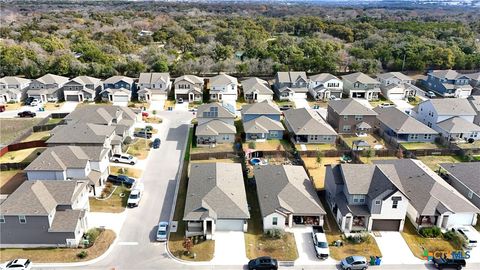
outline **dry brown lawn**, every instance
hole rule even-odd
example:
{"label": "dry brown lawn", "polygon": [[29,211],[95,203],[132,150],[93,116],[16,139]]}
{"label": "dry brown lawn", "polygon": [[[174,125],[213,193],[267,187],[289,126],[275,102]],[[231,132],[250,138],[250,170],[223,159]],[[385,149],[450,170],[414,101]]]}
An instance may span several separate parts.
{"label": "dry brown lawn", "polygon": [[61,108],[63,104],[61,103],[56,103],[48,102],[44,104],[44,108],[46,111],[57,110]]}
{"label": "dry brown lawn", "polygon": [[170,107],[174,108],[175,106],[175,100],[165,100],[164,106],[164,110],[168,110],[168,107]]}
{"label": "dry brown lawn", "polygon": [[[305,145],[306,150],[311,151],[323,151],[332,150],[336,150],[337,148],[335,144],[303,144],[304,145]],[[303,151],[301,146],[302,144],[296,144],[295,147],[297,151]]]}
{"label": "dry brown lawn", "polygon": [[293,148],[292,147],[289,141],[285,140],[267,140],[263,142],[249,142],[243,143],[243,149],[249,149],[252,143],[254,143],[254,150],[263,151],[276,151],[274,150],[283,151],[289,151]]}
{"label": "dry brown lawn", "polygon": [[195,258],[185,253],[185,249],[183,247],[183,243],[184,239],[182,234],[177,232],[178,233],[171,233],[170,238],[168,242],[169,249],[174,256],[180,259],[190,261],[211,261],[213,258],[215,246],[215,240],[208,240],[200,242],[194,245],[191,251],[193,253],[195,253]]}
{"label": "dry brown lawn", "polygon": [[393,160],[398,158],[396,157],[365,157],[361,156],[360,159],[364,164],[371,164],[374,162],[372,161],[379,160]]}
{"label": "dry brown lawn", "polygon": [[149,116],[151,117],[144,117],[143,119],[145,123],[153,124],[157,124],[162,123],[162,119],[158,117],[154,116]]}
{"label": "dry brown lawn", "polygon": [[238,158],[224,159],[219,159],[211,158],[213,159],[203,160],[192,160],[189,162],[193,164],[198,163],[209,163],[213,162],[218,163],[240,163],[240,160]]}
{"label": "dry brown lawn", "polygon": [[232,143],[223,143],[219,144],[216,144],[215,147],[202,146],[200,147],[194,147],[191,149],[191,153],[202,153],[221,152],[233,152],[234,150],[234,144]]}
{"label": "dry brown lawn", "polygon": [[387,149],[386,145],[387,145],[383,139],[378,136],[374,134],[368,134],[367,136],[363,137],[359,137],[355,135],[342,135],[343,140],[347,143],[348,147],[351,148],[352,146],[353,141],[360,140],[366,141],[371,147],[373,149],[375,145],[381,145],[384,147],[381,149]]}
{"label": "dry brown lawn", "polygon": [[0,194],[10,194],[14,191],[27,179],[26,175],[23,171],[19,170],[10,170],[8,171],[0,171]]}
{"label": "dry brown lawn", "polygon": [[146,159],[149,153],[150,149],[151,140],[140,138],[136,138],[133,143],[129,145],[127,152],[129,154],[136,157],[141,160]]}
{"label": "dry brown lawn", "polygon": [[319,165],[316,161],[316,157],[304,157],[302,158],[311,176],[313,177],[314,185],[317,190],[321,190],[324,189],[324,185],[325,175],[326,170],[325,165],[338,164],[340,163],[340,157],[323,157],[321,158],[321,162]]}
{"label": "dry brown lawn", "polygon": [[25,163],[31,162],[42,152],[47,148],[41,147],[37,147],[39,148],[32,148],[15,151],[8,152],[1,157],[0,158],[0,163],[10,163],[27,162]]}
{"label": "dry brown lawn", "polygon": [[123,167],[119,166],[110,166],[110,173],[116,175],[121,174],[126,175],[129,177],[131,177],[137,179],[141,178],[143,171],[139,169]]}
{"label": "dry brown lawn", "polygon": [[30,129],[35,125],[42,120],[39,118],[28,119],[0,119],[0,144],[9,144]]}
{"label": "dry brown lawn", "polygon": [[[45,248],[23,249],[0,249],[0,261],[4,262],[18,258],[29,258],[34,263],[60,263],[86,261],[91,260],[100,256],[108,249],[113,242],[116,236],[112,230],[106,230],[101,233],[94,244],[88,248]],[[88,255],[82,259],[78,258],[76,255],[82,251],[86,251]]]}
{"label": "dry brown lawn", "polygon": [[5,104],[6,110],[7,111],[15,110],[19,110],[22,106],[22,103],[18,102],[16,103],[11,103]]}
{"label": "dry brown lawn", "polygon": [[22,141],[23,142],[33,141],[40,140],[47,140],[50,136],[50,131],[43,131],[41,132],[34,132]]}
{"label": "dry brown lawn", "polygon": [[457,156],[422,156],[417,158],[430,168],[435,171],[439,168],[438,164],[445,163],[457,163],[462,162],[461,158]]}

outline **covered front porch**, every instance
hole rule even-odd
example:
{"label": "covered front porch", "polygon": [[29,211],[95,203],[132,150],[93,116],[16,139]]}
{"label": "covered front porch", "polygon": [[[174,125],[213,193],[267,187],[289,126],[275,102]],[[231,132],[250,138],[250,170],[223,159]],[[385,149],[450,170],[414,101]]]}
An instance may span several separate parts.
{"label": "covered front porch", "polygon": [[186,237],[199,236],[205,236],[207,240],[208,239],[213,239],[213,234],[215,230],[215,222],[211,219],[205,219],[207,220],[193,221],[186,221],[186,225],[185,234]]}

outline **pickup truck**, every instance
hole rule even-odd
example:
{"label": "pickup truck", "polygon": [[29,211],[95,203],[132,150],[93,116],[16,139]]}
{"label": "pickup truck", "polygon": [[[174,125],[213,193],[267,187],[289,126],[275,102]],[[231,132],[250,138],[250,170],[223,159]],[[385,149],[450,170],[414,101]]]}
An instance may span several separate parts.
{"label": "pickup truck", "polygon": [[134,185],[127,201],[127,206],[130,207],[136,207],[139,205],[142,195],[143,195],[144,187],[143,183],[138,183]]}
{"label": "pickup truck", "polygon": [[329,256],[329,249],[327,240],[322,226],[313,226],[312,238],[315,251],[317,258],[321,259],[323,260],[328,258]]}
{"label": "pickup truck", "polygon": [[152,132],[147,131],[146,129],[144,129],[134,132],[134,136],[137,137],[150,139],[152,136],[153,135]]}
{"label": "pickup truck", "polygon": [[116,185],[123,185],[127,187],[127,188],[131,188],[135,183],[135,179],[129,177],[124,175],[110,175],[107,177],[107,181],[112,183]]}
{"label": "pickup truck", "polygon": [[466,261],[463,259],[440,258],[434,258],[433,261],[434,264],[437,269],[457,269],[459,270],[466,266]]}

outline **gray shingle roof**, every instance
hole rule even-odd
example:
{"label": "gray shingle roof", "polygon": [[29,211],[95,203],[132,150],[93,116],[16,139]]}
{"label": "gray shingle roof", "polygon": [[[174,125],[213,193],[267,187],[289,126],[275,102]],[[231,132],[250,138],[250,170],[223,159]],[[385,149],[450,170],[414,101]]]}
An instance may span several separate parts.
{"label": "gray shingle roof", "polygon": [[96,78],[88,76],[78,76],[71,80],[77,82],[83,85],[90,84],[99,84],[101,81],[101,79]]}
{"label": "gray shingle roof", "polygon": [[[204,104],[200,105],[197,110],[197,118],[228,118],[233,119],[236,117],[234,113],[231,112],[220,104],[221,103],[212,103]],[[213,112],[215,111],[219,112],[215,114],[209,114],[209,116],[208,116],[204,113]]]}
{"label": "gray shingle roof", "polygon": [[3,83],[8,85],[15,84],[22,84],[29,83],[32,81],[29,79],[27,79],[15,76],[7,76],[0,78],[0,83]]}
{"label": "gray shingle roof", "polygon": [[377,78],[386,79],[388,79],[393,77],[403,81],[410,81],[414,80],[410,77],[400,72],[389,72],[387,73],[379,74],[378,73]]}
{"label": "gray shingle roof", "polygon": [[82,106],[78,107],[64,118],[67,121],[73,123],[81,122],[106,125],[111,124],[113,120],[120,117],[124,120],[129,120],[133,121],[137,117],[134,111],[130,108],[121,106],[107,105],[89,105],[87,106]]}
{"label": "gray shingle roof", "polygon": [[397,160],[382,160],[374,161],[375,164],[393,164],[399,177],[401,183],[405,191],[406,196],[410,198],[410,203],[417,211],[421,215],[438,215],[448,211],[454,213],[466,212],[467,213],[479,213],[480,210],[471,203],[433,171],[420,161],[411,159],[401,159]]}
{"label": "gray shingle roof", "polygon": [[277,74],[278,82],[283,83],[292,83],[296,82],[299,78],[304,79],[302,80],[307,81],[307,77],[306,72],[302,71],[292,71],[288,72],[277,72]]}
{"label": "gray shingle roof", "polygon": [[441,99],[430,99],[421,103],[416,106],[420,106],[424,103],[430,102],[436,111],[438,115],[449,115],[453,116],[472,115],[476,115],[476,113],[472,107],[467,99],[459,98],[443,98]]}
{"label": "gray shingle roof", "polygon": [[281,115],[281,113],[277,106],[266,101],[262,101],[264,102],[261,102],[249,104],[242,106],[242,115],[249,114],[253,114],[274,115]]}
{"label": "gray shingle roof", "polygon": [[318,74],[309,76],[309,78],[311,81],[320,82],[325,82],[329,80],[336,79],[338,80],[339,78],[329,73],[322,73]]}
{"label": "gray shingle roof", "polygon": [[65,144],[82,143],[93,143],[97,144],[104,143],[106,138],[110,137],[115,131],[115,126],[110,126],[94,124],[84,123],[75,123],[68,125],[60,125],[54,128],[51,132],[52,136],[47,140],[47,143]]}
{"label": "gray shingle roof", "polygon": [[9,196],[4,200],[0,206],[0,215],[16,215],[37,216],[48,215],[59,205],[69,205],[75,201],[87,184],[85,181],[60,181],[54,180],[32,181],[30,180],[23,183]]}
{"label": "gray shingle roof", "polygon": [[359,82],[363,84],[380,84],[380,82],[361,72],[356,72],[358,73],[354,73],[342,76],[342,80],[346,80],[352,83]]}
{"label": "gray shingle roof", "polygon": [[51,74],[47,74],[35,80],[37,81],[44,84],[55,84],[55,83],[59,85],[63,84],[69,81],[69,78],[67,77]]}
{"label": "gray shingle roof", "polygon": [[479,182],[480,174],[480,162],[467,162],[463,163],[444,163],[439,165],[444,169],[451,175],[466,186],[475,193],[480,196],[480,180]]}
{"label": "gray shingle roof", "polygon": [[220,134],[236,134],[236,130],[235,126],[231,125],[228,124],[220,120],[212,120],[197,126],[195,134],[197,136],[216,136]]}
{"label": "gray shingle roof", "polygon": [[203,220],[208,217],[215,219],[250,219],[241,165],[237,163],[215,163],[191,164],[185,205],[184,220]]}
{"label": "gray shingle roof", "polygon": [[480,72],[476,72],[478,73],[465,74],[466,76],[472,80],[480,81]]}
{"label": "gray shingle roof", "polygon": [[203,84],[204,82],[203,78],[195,76],[196,75],[182,75],[184,76],[177,77],[174,81],[175,84],[183,80],[189,81],[190,83],[195,84]]}
{"label": "gray shingle roof", "polygon": [[430,128],[414,118],[404,113],[398,109],[394,107],[386,108],[377,107],[373,109],[378,114],[377,119],[385,125],[399,134],[438,134],[438,132]]}
{"label": "gray shingle roof", "polygon": [[270,88],[270,86],[267,81],[254,77],[243,81],[241,81],[242,86],[244,94],[249,94],[255,91],[258,91],[260,95],[261,94],[266,95],[270,94],[273,95],[273,91]]}
{"label": "gray shingle roof", "polygon": [[290,126],[294,130],[290,131],[293,132],[297,135],[337,135],[334,129],[323,120],[318,113],[312,110],[304,108],[298,109],[291,109],[284,112],[285,120]]}
{"label": "gray shingle roof", "polygon": [[316,193],[311,181],[302,166],[284,165],[266,165],[256,167],[254,171],[259,203],[262,216],[264,217],[277,211],[287,211],[294,214],[315,215],[322,215],[326,213]]}
{"label": "gray shingle roof", "polygon": [[61,146],[49,147],[37,158],[24,169],[28,171],[62,170],[62,171],[68,168],[85,168],[90,157],[85,153],[81,147],[77,146],[69,146],[63,145]]}
{"label": "gray shingle roof", "polygon": [[77,226],[80,221],[85,215],[86,214],[84,210],[75,210],[67,209],[69,210],[61,211],[57,211],[55,214],[52,224],[48,230],[48,232],[75,232]]}
{"label": "gray shingle roof", "polygon": [[267,133],[272,130],[277,131],[281,131],[285,130],[281,122],[273,120],[270,118],[265,116],[261,116],[261,117],[256,118],[253,120],[246,122],[243,123],[245,133]]}
{"label": "gray shingle roof", "polygon": [[480,132],[480,126],[477,125],[467,121],[464,119],[460,117],[452,117],[437,123],[437,126],[443,130],[449,133],[462,133],[476,131],[476,132]]}
{"label": "gray shingle roof", "polygon": [[377,115],[377,113],[371,109],[366,107],[356,100],[351,98],[346,98],[348,99],[335,100],[331,100],[328,102],[328,106],[332,108],[337,114],[342,115]]}
{"label": "gray shingle roof", "polygon": [[140,73],[139,79],[138,83],[140,84],[144,83],[145,84],[149,84],[154,83],[160,81],[164,83],[168,83],[170,79],[170,77],[169,73]]}
{"label": "gray shingle roof", "polygon": [[428,74],[438,78],[444,78],[449,80],[453,80],[461,77],[466,75],[461,74],[454,70],[435,70],[428,73]]}
{"label": "gray shingle roof", "polygon": [[114,84],[120,81],[123,81],[131,85],[133,84],[134,80],[135,79],[125,76],[114,76],[110,77],[104,81],[104,84]]}
{"label": "gray shingle roof", "polygon": [[478,113],[480,113],[480,96],[470,96],[468,99],[471,105],[477,112]]}
{"label": "gray shingle roof", "polygon": [[211,78],[210,79],[210,84],[213,85],[225,85],[234,84],[238,84],[238,82],[237,78],[231,76],[226,74],[220,74]]}

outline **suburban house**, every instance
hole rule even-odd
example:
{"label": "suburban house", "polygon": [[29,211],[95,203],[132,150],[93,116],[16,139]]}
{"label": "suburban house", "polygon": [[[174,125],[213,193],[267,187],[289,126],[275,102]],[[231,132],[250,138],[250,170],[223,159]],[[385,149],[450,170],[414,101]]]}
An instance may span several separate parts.
{"label": "suburban house", "polygon": [[335,144],[337,136],[337,134],[333,128],[325,122],[317,112],[310,109],[302,108],[298,109],[290,109],[284,112],[286,129],[291,133],[294,142],[302,144],[309,143],[322,143]]}
{"label": "suburban house", "polygon": [[281,113],[279,109],[274,105],[267,101],[266,101],[245,105],[242,108],[242,118],[244,129],[246,136],[246,140],[282,139],[284,132],[285,129],[280,121]]}
{"label": "suburban house", "polygon": [[286,165],[267,165],[263,166],[256,166],[254,170],[254,174],[260,210],[263,221],[263,231],[275,229],[283,230],[297,225],[304,226],[318,225],[323,226],[324,218],[326,213],[321,203],[314,187],[305,170],[302,166]]}
{"label": "suburban house", "polygon": [[367,231],[402,231],[404,226],[407,209],[409,205],[409,199],[406,195],[402,185],[396,174],[395,167],[389,164],[341,164],[337,165],[327,165],[325,178],[326,196],[326,200],[340,228],[343,232]]}
{"label": "suburban house", "polygon": [[197,115],[198,125],[196,128],[195,134],[197,138],[197,144],[202,145],[208,145],[228,142],[232,143],[235,141],[236,129],[234,125],[235,114],[231,112],[219,103],[211,103],[198,106]]}
{"label": "suburban house", "polygon": [[44,103],[48,101],[49,102],[55,102],[64,98],[62,88],[69,80],[70,78],[51,74],[47,74],[39,78],[32,80],[29,87],[29,90],[27,91],[28,97],[33,97]]}
{"label": "suburban house", "polygon": [[174,80],[174,87],[175,99],[177,100],[181,97],[184,101],[193,102],[202,102],[203,98],[204,79],[200,77],[193,75],[184,75],[179,77]]}
{"label": "suburban house", "polygon": [[445,229],[458,226],[473,225],[477,224],[477,215],[480,211],[479,209],[464,197],[437,174],[419,160],[411,159],[398,159],[394,160],[382,160],[374,161],[374,164],[391,164],[395,167],[395,171],[406,196],[410,199],[407,211],[407,216],[416,228],[436,226]]}
{"label": "suburban house", "polygon": [[63,88],[64,99],[67,101],[75,101],[79,102],[88,101],[94,101],[96,98],[96,94],[101,92],[102,88],[102,84],[100,79],[95,78],[87,76],[78,76],[71,80],[66,83]]}
{"label": "suburban house", "polygon": [[473,123],[480,126],[480,96],[470,96],[468,99],[470,103],[470,104],[475,111],[476,113],[476,117],[475,115]]}
{"label": "suburban house", "polygon": [[436,70],[428,72],[427,77],[425,83],[428,89],[444,97],[451,97],[466,98],[471,95],[472,87],[469,83],[470,83],[470,79],[467,75],[461,74],[454,70]]}
{"label": "suburban house", "polygon": [[249,103],[261,102],[266,100],[267,101],[273,101],[273,92],[270,88],[270,86],[268,82],[264,80],[254,77],[248,79],[240,82],[243,90],[244,100]]}
{"label": "suburban house", "polygon": [[480,126],[476,125],[473,123],[477,113],[468,100],[460,98],[450,98],[448,99],[432,99],[424,101],[417,105],[413,110],[416,119],[440,133],[445,138],[450,141],[463,142],[470,140],[480,140]]}
{"label": "suburban house", "polygon": [[439,133],[421,122],[394,107],[385,108],[377,107],[373,109],[377,114],[377,122],[376,126],[381,134],[385,134],[386,135],[398,143],[405,142],[433,142],[438,137]]}
{"label": "suburban house", "polygon": [[147,101],[145,102],[155,101],[166,100],[171,90],[172,84],[169,73],[141,73],[138,82],[138,89],[139,87],[138,96],[139,101]]}
{"label": "suburban house", "polygon": [[52,136],[46,141],[48,147],[63,145],[86,146],[96,146],[109,149],[112,152],[108,154],[121,153],[121,148],[122,140],[115,133],[115,127],[113,126],[102,125],[87,123],[74,123],[67,125],[59,125],[50,131]]}
{"label": "suburban house", "polygon": [[246,232],[248,224],[247,222],[250,217],[245,189],[241,164],[235,163],[228,163],[210,162],[212,163],[192,164],[190,167],[187,192],[184,211],[183,221],[187,223],[185,232],[187,237],[196,236],[204,236],[208,239],[215,239],[215,231],[233,231]]}
{"label": "suburban house", "polygon": [[322,74],[313,75],[309,77],[309,81],[308,90],[309,94],[316,100],[322,100],[324,101],[328,100],[332,97],[338,98],[342,98],[343,86],[343,82],[337,77],[331,74],[327,73],[320,73]]}
{"label": "suburban house", "polygon": [[279,100],[290,100],[295,98],[300,99],[306,99],[308,90],[308,80],[306,72],[288,71],[290,72],[277,72],[275,78],[274,86],[274,90]]}
{"label": "suburban house", "polygon": [[209,79],[209,91],[211,101],[217,101],[221,102],[223,101],[236,102],[238,95],[238,82],[237,78],[222,73]]}
{"label": "suburban house", "polygon": [[86,232],[88,227],[86,214],[89,210],[89,204],[87,187],[87,183],[83,181],[25,181],[10,195],[0,204],[0,243],[0,248],[25,248],[48,247],[70,247],[74,248],[78,246],[84,233]]}
{"label": "suburban house", "polygon": [[12,76],[7,76],[0,79],[0,103],[16,102],[20,102],[27,96],[26,92],[30,84],[31,80],[23,78]]}
{"label": "suburban house", "polygon": [[113,76],[103,81],[103,90],[101,94],[103,100],[108,101],[114,103],[121,103],[126,105],[131,99],[132,93],[136,88],[133,78],[128,77],[124,76]]}
{"label": "suburban house", "polygon": [[354,133],[361,134],[373,132],[373,128],[375,125],[377,113],[371,109],[366,107],[356,100],[351,98],[339,100],[331,100],[328,102],[327,115],[327,122],[339,133],[353,134]]}
{"label": "suburban house", "polygon": [[109,168],[109,149],[95,146],[70,146],[65,145],[61,146],[49,147],[43,152],[24,169],[27,175],[28,180],[82,180],[87,181],[93,194],[96,195],[95,187],[101,187],[105,183],[110,171]]}
{"label": "suburban house", "polygon": [[381,92],[380,87],[380,82],[361,72],[350,74],[342,76],[343,84],[343,90],[344,94],[351,98],[360,98],[370,100],[374,100],[378,99],[379,93]]}
{"label": "suburban house", "polygon": [[474,88],[480,88],[480,72],[476,72],[478,73],[466,74],[465,75],[469,78],[470,82],[470,85]]}
{"label": "suburban house", "polygon": [[377,80],[381,83],[380,88],[383,96],[390,100],[397,100],[408,99],[408,97],[415,97],[418,89],[414,84],[414,80],[411,77],[407,76],[400,72],[388,72],[390,73],[385,73],[377,75]]}
{"label": "suburban house", "polygon": [[440,164],[442,174],[446,175],[448,183],[452,186],[473,204],[478,208],[480,208],[480,181],[478,181],[480,174],[480,162],[466,162],[464,163],[450,163]]}

